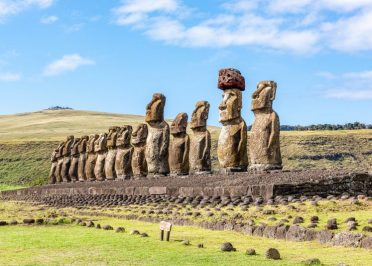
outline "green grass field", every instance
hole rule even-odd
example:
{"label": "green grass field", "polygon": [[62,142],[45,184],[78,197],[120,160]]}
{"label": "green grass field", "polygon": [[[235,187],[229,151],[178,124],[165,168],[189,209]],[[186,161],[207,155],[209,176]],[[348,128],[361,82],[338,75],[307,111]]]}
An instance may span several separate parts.
{"label": "green grass field", "polygon": [[[311,258],[318,258],[323,265],[337,265],[342,262],[348,265],[369,265],[372,260],[372,253],[368,250],[357,248],[334,247],[321,245],[315,242],[291,242],[255,237],[250,237],[239,233],[228,231],[213,231],[187,226],[173,226],[170,242],[159,242],[159,224],[123,220],[115,218],[88,216],[77,216],[74,209],[56,209],[30,205],[22,203],[0,202],[0,219],[10,220],[11,217],[20,220],[27,217],[38,218],[52,216],[50,224],[56,221],[57,225],[21,225],[0,227],[0,265],[303,265],[301,261]],[[77,217],[104,225],[109,224],[114,227],[122,226],[126,229],[126,233],[118,233],[80,226],[75,224],[58,224],[59,219],[69,222],[69,217]],[[281,255],[281,260],[275,261],[266,259],[264,254],[267,249],[272,247],[277,248]],[[238,251],[225,254],[219,248],[223,242],[231,242]],[[145,239],[128,233],[133,229],[148,233],[149,237]],[[244,251],[248,248],[254,248],[258,255],[254,256],[247,256]],[[189,240],[191,245],[185,246],[180,243],[181,240]],[[205,248],[201,249],[197,248],[198,243],[203,243]]]}
{"label": "green grass field", "polygon": [[[144,116],[130,115],[71,110],[56,110],[0,116],[0,185],[19,185],[24,186],[44,184],[47,180],[50,164],[49,160],[52,149],[68,135],[80,136],[84,134],[88,134],[104,132],[111,126],[129,124],[134,126],[144,121]],[[354,130],[352,131],[321,131],[281,132],[281,142],[284,169],[323,168],[341,168],[366,171],[372,166],[372,130]],[[212,160],[214,168],[218,168],[216,152],[219,127],[210,127],[212,138]]]}

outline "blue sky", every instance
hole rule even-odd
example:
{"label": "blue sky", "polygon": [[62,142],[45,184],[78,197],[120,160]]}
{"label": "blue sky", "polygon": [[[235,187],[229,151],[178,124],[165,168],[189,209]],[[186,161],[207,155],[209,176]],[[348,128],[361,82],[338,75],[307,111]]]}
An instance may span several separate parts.
{"label": "blue sky", "polygon": [[239,68],[246,79],[242,115],[249,125],[254,118],[250,109],[250,97],[259,80],[275,80],[278,84],[277,97],[274,106],[280,117],[282,124],[342,123],[356,121],[372,124],[372,0],[212,0],[197,1],[167,0],[134,0],[130,1],[98,0],[0,0],[0,84],[1,96],[0,115],[39,110],[55,105],[68,106],[78,109],[137,114],[143,114],[153,92],[162,92],[167,96],[166,117],[171,118],[180,112],[191,113],[197,100],[207,100],[211,103],[210,124],[218,125],[218,105],[221,98],[221,91],[217,89],[217,76],[219,68],[230,67]]}

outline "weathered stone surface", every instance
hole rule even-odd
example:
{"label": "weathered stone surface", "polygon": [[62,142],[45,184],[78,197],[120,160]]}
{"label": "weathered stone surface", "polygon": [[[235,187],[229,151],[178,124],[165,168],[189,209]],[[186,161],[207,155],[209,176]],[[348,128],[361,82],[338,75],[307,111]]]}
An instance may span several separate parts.
{"label": "weathered stone surface", "polygon": [[69,170],[69,175],[72,182],[77,182],[78,180],[78,170],[79,156],[79,152],[78,147],[80,143],[81,139],[79,138],[75,138],[72,144],[71,149],[71,164]]}
{"label": "weathered stone surface", "polygon": [[71,162],[70,154],[71,152],[71,148],[74,140],[74,136],[68,136],[63,148],[62,157],[63,155],[63,160],[61,172],[61,175],[63,182],[70,182],[71,180],[69,174],[69,170]]}
{"label": "weathered stone surface", "polygon": [[305,241],[306,237],[306,229],[300,226],[296,225],[291,225],[288,230],[286,235],[286,239],[292,241]]}
{"label": "weathered stone surface", "polygon": [[188,134],[186,132],[188,116],[186,113],[179,113],[174,120],[171,125],[170,131],[173,137],[170,145],[169,152],[169,159],[170,173],[175,176],[180,175],[187,175],[189,172],[189,156],[190,142]]}
{"label": "weathered stone surface", "polygon": [[114,126],[113,126],[109,128],[109,131],[107,137],[107,150],[108,148],[107,154],[105,160],[105,167],[104,165],[105,171],[105,176],[107,180],[111,180],[116,179],[115,164],[116,155],[117,151],[116,144],[118,132],[121,128]]}
{"label": "weathered stone surface", "polygon": [[99,137],[95,144],[95,151],[97,155],[97,157],[94,170],[95,177],[97,181],[101,181],[105,180],[105,162],[107,151],[107,135],[106,133],[102,133]]}
{"label": "weathered stone surface", "polygon": [[190,138],[190,153],[189,158],[190,168],[190,172],[196,174],[203,174],[211,172],[211,157],[210,153],[211,147],[211,137],[210,133],[207,128],[207,120],[208,120],[210,104],[206,100],[197,102],[191,118],[190,127],[193,133]]}
{"label": "weathered stone surface", "polygon": [[97,156],[97,155],[95,152],[95,142],[98,140],[99,136],[98,134],[93,134],[89,136],[89,138],[87,146],[87,151],[88,155],[87,156],[87,160],[85,166],[85,171],[86,179],[90,181],[94,181],[96,178],[94,172]]}
{"label": "weathered stone surface", "polygon": [[372,236],[367,236],[363,238],[360,243],[360,247],[370,249],[372,249]]}
{"label": "weathered stone surface", "polygon": [[159,195],[166,194],[167,192],[167,187],[150,187],[149,189],[149,193],[152,195]]}
{"label": "weathered stone surface", "polygon": [[317,235],[317,239],[320,243],[324,244],[329,243],[332,239],[334,235],[333,232],[332,232],[328,230],[323,230],[319,231]]}
{"label": "weathered stone surface", "polygon": [[230,89],[238,89],[242,91],[246,90],[245,89],[245,80],[240,71],[236,69],[230,68],[227,68],[219,70],[218,84],[218,88],[223,89],[221,90]]}
{"label": "weathered stone surface", "polygon": [[[218,158],[221,168],[227,171],[245,171],[248,165],[247,150],[247,126],[241,116],[242,102],[242,95],[241,88],[226,86],[219,87],[224,90],[223,95],[223,99],[219,107],[220,113],[220,121],[223,125],[219,136],[217,152]],[[230,69],[227,71],[220,70],[219,80],[230,80],[231,71],[236,73],[239,77],[240,72]],[[230,84],[234,85],[237,83],[233,82]],[[226,74],[226,77],[222,76]]]}
{"label": "weathered stone surface", "polygon": [[117,149],[115,161],[115,168],[117,179],[122,180],[126,179],[130,179],[133,175],[132,168],[132,160],[133,148],[130,144],[132,132],[132,127],[129,125],[124,125],[120,130],[117,137],[116,144]]}
{"label": "weathered stone surface", "polygon": [[278,169],[282,169],[282,162],[280,148],[280,124],[278,115],[272,110],[272,103],[275,98],[277,85],[274,81],[263,81],[258,84],[257,89],[252,95],[252,104],[251,108],[255,116],[252,126],[249,144],[250,170],[259,171]]}
{"label": "weathered stone surface", "polygon": [[319,259],[317,258],[312,258],[310,259],[309,259],[302,261],[302,264],[305,265],[321,265],[321,263]]}
{"label": "weathered stone surface", "polygon": [[338,229],[337,221],[336,218],[331,218],[333,219],[329,219],[327,222],[326,226],[325,226],[327,230],[334,230]]}
{"label": "weathered stone surface", "polygon": [[275,233],[275,238],[280,239],[286,239],[287,232],[289,228],[289,225],[282,225],[278,227],[277,226],[276,235]]}
{"label": "weathered stone surface", "polygon": [[268,226],[264,229],[263,234],[263,236],[269,238],[275,238],[276,234],[277,226]]}
{"label": "weathered stone surface", "polygon": [[255,249],[250,248],[246,250],[246,255],[252,256],[257,254],[256,253]]}
{"label": "weathered stone surface", "polygon": [[144,177],[146,177],[148,172],[147,168],[146,155],[145,157],[146,146],[146,142],[148,134],[148,129],[147,124],[142,123],[138,125],[135,129],[132,134],[132,145],[134,149],[133,148],[132,162],[131,160],[132,166],[133,176],[137,178]]}
{"label": "weathered stone surface", "polygon": [[342,231],[334,236],[332,240],[333,245],[349,247],[359,247],[362,239],[364,235],[359,233],[355,234],[346,231]]}
{"label": "weathered stone surface", "polygon": [[168,150],[170,138],[170,132],[169,125],[164,120],[164,110],[166,99],[164,95],[159,93],[155,93],[152,98],[151,102],[147,105],[146,112],[146,121],[149,125],[148,130],[148,135],[146,143],[146,159],[148,167],[148,174],[157,176],[160,175],[165,175],[169,174],[169,164],[168,159],[169,155]]}
{"label": "weathered stone surface", "polygon": [[82,136],[79,145],[78,149],[79,153],[78,172],[78,178],[80,182],[83,182],[87,180],[85,172],[85,167],[87,159],[87,146],[89,138],[88,136]]}

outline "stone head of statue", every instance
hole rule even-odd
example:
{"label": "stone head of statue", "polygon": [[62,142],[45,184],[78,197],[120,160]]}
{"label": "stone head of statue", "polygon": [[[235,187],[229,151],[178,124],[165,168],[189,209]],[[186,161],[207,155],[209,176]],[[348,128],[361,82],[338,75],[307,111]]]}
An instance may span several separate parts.
{"label": "stone head of statue", "polygon": [[209,113],[210,104],[206,101],[200,101],[196,103],[194,111],[193,111],[191,120],[190,124],[190,128],[193,129],[202,128],[206,128],[208,119]]}
{"label": "stone head of statue", "polygon": [[179,113],[173,121],[170,128],[170,132],[172,135],[176,135],[182,133],[186,133],[188,117],[189,116],[185,113]]}
{"label": "stone head of statue", "polygon": [[107,133],[101,133],[98,138],[95,142],[95,151],[105,151],[107,147]]}
{"label": "stone head of statue", "polygon": [[160,122],[164,121],[164,109],[166,101],[166,97],[163,94],[159,93],[154,93],[151,102],[147,105],[146,110],[146,116],[145,121],[148,123],[153,123]]}
{"label": "stone head of statue", "polygon": [[242,101],[242,94],[240,90],[238,89],[225,89],[223,93],[222,98],[223,98],[221,103],[219,106],[219,114],[220,116],[219,121],[222,123],[230,121],[238,118],[241,117]]}
{"label": "stone head of statue", "polygon": [[89,134],[88,146],[87,150],[89,151],[87,152],[94,152],[95,147],[95,143],[96,141],[99,137],[99,135],[97,134],[91,134],[90,136]]}
{"label": "stone head of statue", "polygon": [[116,143],[116,138],[117,134],[120,129],[119,127],[113,126],[109,128],[109,130],[107,138],[107,146],[110,147],[115,147]]}
{"label": "stone head of statue", "polygon": [[242,101],[242,93],[245,89],[245,78],[241,75],[240,71],[232,68],[227,68],[219,70],[219,74],[218,85],[219,89],[223,90],[222,101],[219,107],[220,113],[220,122],[222,123],[230,121],[241,117]]}
{"label": "stone head of statue", "polygon": [[146,141],[148,134],[148,129],[147,124],[143,123],[141,123],[136,127],[132,133],[132,137],[131,135],[132,140],[132,144],[135,145],[143,143],[146,143]]}
{"label": "stone head of statue", "polygon": [[252,94],[252,100],[251,107],[252,111],[265,109],[270,110],[272,110],[272,103],[275,99],[277,86],[276,82],[272,81],[262,81],[258,83],[256,91]]}
{"label": "stone head of statue", "polygon": [[121,127],[117,137],[116,146],[126,146],[130,145],[131,138],[132,132],[132,126],[128,125],[123,125],[125,126]]}
{"label": "stone head of statue", "polygon": [[74,136],[72,135],[71,135],[67,137],[67,143],[69,141],[73,141],[74,140]]}
{"label": "stone head of statue", "polygon": [[81,138],[80,140],[80,138],[75,138],[72,144],[71,151],[71,155],[75,155],[78,154],[78,147],[80,143]]}
{"label": "stone head of statue", "polygon": [[81,138],[81,142],[84,141],[88,141],[89,139],[90,138],[86,135],[83,135]]}

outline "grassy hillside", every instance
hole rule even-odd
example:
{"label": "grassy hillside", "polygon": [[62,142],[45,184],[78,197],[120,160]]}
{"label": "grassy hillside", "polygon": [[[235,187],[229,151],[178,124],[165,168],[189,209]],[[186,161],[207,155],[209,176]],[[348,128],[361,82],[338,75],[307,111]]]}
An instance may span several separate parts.
{"label": "grassy hillside", "polygon": [[[0,116],[0,185],[7,187],[11,185],[34,185],[44,183],[48,175],[50,163],[49,158],[53,148],[68,135],[72,134],[76,136],[107,131],[108,127],[115,125],[120,126],[126,124],[135,125],[144,121],[144,117],[135,115],[116,114],[86,111],[68,110],[52,110],[12,115]],[[366,170],[372,166],[372,130],[356,130],[354,131],[320,131],[282,132],[281,137],[283,163],[286,169],[301,168],[340,168]],[[212,150],[213,166],[217,168],[216,150],[219,127],[209,127],[213,137]]]}

